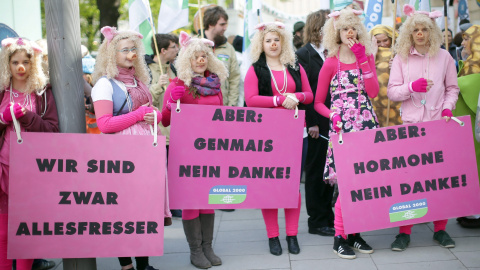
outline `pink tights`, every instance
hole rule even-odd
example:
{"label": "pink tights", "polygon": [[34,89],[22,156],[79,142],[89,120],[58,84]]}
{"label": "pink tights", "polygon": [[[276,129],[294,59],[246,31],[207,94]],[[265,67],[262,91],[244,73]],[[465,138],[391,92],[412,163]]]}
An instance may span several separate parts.
{"label": "pink tights", "polygon": [[196,218],[199,217],[199,214],[213,214],[216,212],[212,209],[185,209],[183,210],[182,211],[182,219],[185,220],[191,220]]}
{"label": "pink tights", "polygon": [[[298,208],[284,208],[285,213],[286,233],[287,236],[296,236],[298,233],[298,225],[300,213],[301,203],[301,196],[299,196],[298,204]],[[278,213],[278,209],[262,209],[262,212],[267,231],[268,238],[277,237],[279,236]]]}
{"label": "pink tights", "polygon": [[[344,232],[343,219],[340,202],[340,199],[337,199],[337,201],[335,205],[335,218],[334,222],[335,230],[335,236],[341,235],[344,239],[347,239],[347,235]],[[434,231],[436,232],[441,230],[445,230],[448,220],[439,220],[433,222],[434,224]],[[404,233],[410,235],[411,233],[411,229],[414,225],[407,225],[405,226],[400,226],[399,231],[399,233]]]}
{"label": "pink tights", "polygon": [[[443,230],[445,231],[448,220],[439,220],[433,222],[434,226],[434,232],[441,231],[439,230]],[[399,233],[404,233],[410,235],[411,233],[411,228],[414,226],[412,225],[407,225],[403,226],[400,226],[399,229]]]}
{"label": "pink tights", "polygon": [[[8,214],[0,214],[0,270],[12,270],[12,260],[7,258],[7,243],[8,221]],[[17,265],[16,270],[31,270],[33,261],[33,259],[16,259]]]}

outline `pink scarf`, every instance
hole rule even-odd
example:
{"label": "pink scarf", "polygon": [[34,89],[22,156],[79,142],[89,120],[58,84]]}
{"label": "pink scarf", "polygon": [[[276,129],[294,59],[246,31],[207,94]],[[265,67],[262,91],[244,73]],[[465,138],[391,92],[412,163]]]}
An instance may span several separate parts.
{"label": "pink scarf", "polygon": [[[147,104],[152,105],[152,97],[147,86],[137,78],[134,76],[135,72],[135,67],[129,68],[122,68],[117,66],[119,73],[115,78],[117,80],[123,82],[126,86],[128,92],[133,102],[133,106],[132,110],[135,110],[142,105]],[[129,87],[129,85],[135,85],[135,80],[137,83],[137,87]]]}

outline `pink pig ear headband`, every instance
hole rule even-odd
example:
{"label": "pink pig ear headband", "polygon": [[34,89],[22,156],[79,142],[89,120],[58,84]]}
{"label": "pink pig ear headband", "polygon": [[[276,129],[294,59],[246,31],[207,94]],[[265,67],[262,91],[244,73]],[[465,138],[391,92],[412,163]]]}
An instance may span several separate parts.
{"label": "pink pig ear headband", "polygon": [[[115,27],[106,26],[101,29],[101,32],[104,36],[107,41],[107,45],[110,43],[113,38],[119,34],[119,33]],[[143,35],[140,34],[140,33],[133,31],[129,31],[131,32],[141,39],[143,39]]]}
{"label": "pink pig ear headband", "polygon": [[434,20],[439,17],[442,17],[442,12],[437,10],[432,12],[422,11],[416,11],[414,7],[410,5],[407,4],[405,5],[403,10],[405,15],[409,16],[407,17],[411,17],[415,14],[422,14],[427,16],[433,20]]}
{"label": "pink pig ear headband", "polygon": [[260,31],[264,31],[267,26],[271,25],[275,26],[280,29],[285,29],[285,25],[283,23],[279,22],[270,22],[266,23],[261,23],[255,26],[255,29]]}
{"label": "pink pig ear headband", "polygon": [[43,50],[34,42],[20,38],[7,38],[3,40],[2,40],[1,44],[3,48],[8,48],[13,45],[20,46],[25,46],[30,47],[33,49],[34,53],[41,53]]}
{"label": "pink pig ear headband", "polygon": [[214,42],[210,40],[203,38],[193,38],[187,33],[183,31],[181,31],[179,38],[179,42],[182,47],[186,47],[191,43],[194,41],[198,40],[205,44],[206,45],[212,47],[214,47]]}
{"label": "pink pig ear headband", "polygon": [[[339,11],[334,11],[328,15],[329,18],[333,18],[333,21],[334,29],[336,29],[336,22],[341,14],[341,12]],[[352,11],[354,15],[359,16],[363,14],[363,11],[353,9],[350,11]]]}

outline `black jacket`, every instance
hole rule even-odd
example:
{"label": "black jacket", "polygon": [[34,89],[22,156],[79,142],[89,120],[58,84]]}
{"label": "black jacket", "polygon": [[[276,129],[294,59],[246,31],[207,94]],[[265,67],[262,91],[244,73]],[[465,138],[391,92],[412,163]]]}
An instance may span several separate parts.
{"label": "black jacket", "polygon": [[[309,43],[296,51],[298,61],[302,66],[306,72],[310,85],[312,91],[315,98],[317,88],[319,73],[322,67],[324,62],[316,50],[312,47],[313,46]],[[318,125],[320,130],[322,134],[327,135],[329,130],[329,119],[322,116],[314,110],[314,101],[310,104],[306,105],[306,122],[307,128]],[[325,105],[330,109],[330,104],[331,96],[329,91],[326,98]]]}

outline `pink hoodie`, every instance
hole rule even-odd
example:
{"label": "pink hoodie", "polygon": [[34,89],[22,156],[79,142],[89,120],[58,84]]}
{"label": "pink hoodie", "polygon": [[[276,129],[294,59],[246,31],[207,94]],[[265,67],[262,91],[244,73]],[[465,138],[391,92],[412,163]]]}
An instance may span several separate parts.
{"label": "pink hoodie", "polygon": [[[418,53],[416,49],[412,47],[408,56],[408,62],[397,55],[394,59],[391,70],[387,93],[388,98],[394,101],[402,101],[401,110],[402,119],[405,124],[410,123],[415,123],[441,119],[441,114],[444,109],[448,109],[453,110],[458,99],[459,89],[457,82],[457,75],[454,60],[446,50],[440,49],[435,57],[427,58],[428,54],[424,55]],[[410,83],[420,78],[431,79],[434,84],[430,90],[426,93],[417,93],[412,91]],[[425,100],[425,106],[422,106],[422,100]]]}

